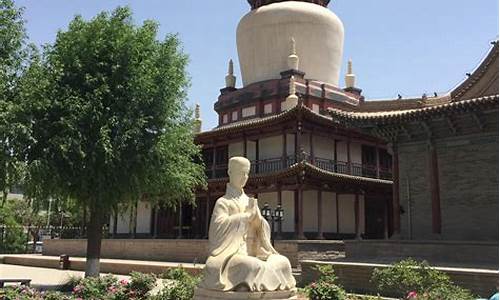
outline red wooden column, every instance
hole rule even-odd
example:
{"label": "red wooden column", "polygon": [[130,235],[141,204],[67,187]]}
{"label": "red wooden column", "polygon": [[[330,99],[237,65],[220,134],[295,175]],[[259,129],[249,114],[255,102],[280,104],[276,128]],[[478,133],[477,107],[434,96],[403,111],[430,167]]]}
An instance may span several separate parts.
{"label": "red wooden column", "polygon": [[[282,185],[280,184],[278,185],[277,198],[277,204],[283,208],[282,199]],[[282,238],[282,222],[278,222],[277,234],[277,238],[280,239]]]}
{"label": "red wooden column", "polygon": [[138,201],[136,201],[134,206],[133,209],[132,215],[132,219],[131,221],[133,222],[132,229],[132,237],[135,238],[136,238],[137,230],[137,217],[138,205]]}
{"label": "red wooden column", "polygon": [[351,157],[350,144],[350,140],[349,138],[346,142],[347,154],[347,170],[348,174],[352,174]]}
{"label": "red wooden column", "polygon": [[323,204],[322,193],[323,195],[321,188],[320,188],[317,193],[317,226],[318,228],[317,239],[322,240],[324,239],[323,230],[323,222],[322,218],[323,212],[322,214],[323,208]]}
{"label": "red wooden column", "polygon": [[299,183],[299,184],[296,195],[297,195],[297,218],[296,227],[297,239],[302,240],[306,239],[303,229],[303,187],[302,183]]}
{"label": "red wooden column", "polygon": [[259,153],[260,152],[259,147],[259,139],[255,140],[255,147],[256,151],[255,158],[256,161],[255,166],[255,173],[258,174],[259,172],[259,166],[260,162]]}
{"label": "red wooden column", "polygon": [[210,217],[211,219],[210,210],[210,190],[207,190],[206,199],[206,206],[205,219],[205,238],[208,238],[209,231]]}
{"label": "red wooden column", "polygon": [[113,214],[113,223],[112,238],[116,238],[117,232],[118,215],[118,213],[115,209],[115,212]]}
{"label": "red wooden column", "polygon": [[338,160],[338,153],[337,146],[338,148],[338,143],[337,139],[334,139],[334,172],[337,172]]}
{"label": "red wooden column", "polygon": [[393,235],[399,236],[401,232],[400,221],[400,209],[399,186],[399,163],[398,148],[396,144],[393,144],[392,149],[392,155],[393,165],[392,163],[393,171],[393,200],[392,204],[393,224]]}
{"label": "red wooden column", "polygon": [[243,136],[243,156],[246,157],[247,157],[248,153],[247,154],[248,150],[247,141],[247,137],[245,133]]}
{"label": "red wooden column", "polygon": [[183,214],[182,209],[183,211],[183,206],[182,202],[180,203],[179,204],[179,208],[178,206],[179,211],[178,216],[178,223],[179,227],[178,230],[178,234],[177,238],[180,239],[184,238],[183,237],[183,233],[182,229],[183,225]]}
{"label": "red wooden column", "polygon": [[336,233],[339,234],[340,234],[340,230],[339,211],[339,193],[337,192],[335,193],[336,209],[336,229],[337,229]]}
{"label": "red wooden column", "polygon": [[[387,240],[389,236],[389,223],[387,201],[382,202],[384,203],[384,239]],[[366,206],[366,201],[365,204]]]}
{"label": "red wooden column", "polygon": [[376,177],[379,178],[380,178],[380,158],[378,144],[375,146],[376,162]]}
{"label": "red wooden column", "polygon": [[153,238],[157,238],[158,236],[158,226],[159,212],[160,208],[159,205],[155,205],[154,209],[153,220]]}
{"label": "red wooden column", "polygon": [[313,131],[311,130],[309,134],[310,153],[310,160],[311,164],[315,165],[315,157],[314,144]]}
{"label": "red wooden column", "polygon": [[282,136],[282,167],[283,169],[287,168],[287,135],[285,131],[283,131]]}
{"label": "red wooden column", "polygon": [[357,239],[361,239],[360,220],[360,212],[359,197],[359,193],[356,193],[355,196],[355,237]]}
{"label": "red wooden column", "polygon": [[212,178],[213,180],[216,176],[216,149],[215,142],[213,142],[213,154],[212,171]]}
{"label": "red wooden column", "polygon": [[296,132],[295,137],[296,135],[295,142],[295,155],[297,159],[297,162],[299,162],[299,159],[301,155],[302,147],[302,141],[303,125],[301,120],[301,116],[299,113],[297,124]]}
{"label": "red wooden column", "polygon": [[432,230],[433,234],[441,234],[441,218],[440,195],[439,178],[438,161],[436,149],[434,144],[431,141],[429,144],[429,176],[431,192],[432,206]]}

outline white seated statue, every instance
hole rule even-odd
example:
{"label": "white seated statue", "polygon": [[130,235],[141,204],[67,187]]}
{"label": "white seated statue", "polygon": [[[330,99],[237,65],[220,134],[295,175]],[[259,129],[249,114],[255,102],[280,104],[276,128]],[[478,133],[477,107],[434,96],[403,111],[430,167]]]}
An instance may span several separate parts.
{"label": "white seated statue", "polygon": [[273,294],[271,298],[264,297],[260,299],[294,299],[296,282],[293,276],[289,260],[277,252],[271,244],[270,239],[270,229],[268,223],[262,216],[258,206],[257,199],[248,197],[244,192],[243,188],[247,182],[250,169],[250,161],[243,157],[234,157],[229,160],[228,171],[230,180],[227,186],[225,195],[217,200],[212,215],[209,230],[209,254],[204,271],[204,277],[195,295],[195,299],[222,299],[224,298],[209,297],[210,293],[232,292],[232,299],[245,299],[236,296],[236,294],[254,293]]}

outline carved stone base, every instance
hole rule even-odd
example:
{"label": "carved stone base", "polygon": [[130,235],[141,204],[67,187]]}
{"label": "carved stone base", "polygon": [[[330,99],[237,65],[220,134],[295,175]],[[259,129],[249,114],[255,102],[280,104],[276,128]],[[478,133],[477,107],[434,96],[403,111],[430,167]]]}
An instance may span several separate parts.
{"label": "carved stone base", "polygon": [[193,300],[229,300],[227,299],[236,300],[264,299],[269,300],[297,300],[297,293],[296,289],[284,291],[262,292],[226,292],[211,290],[200,288],[196,288]]}

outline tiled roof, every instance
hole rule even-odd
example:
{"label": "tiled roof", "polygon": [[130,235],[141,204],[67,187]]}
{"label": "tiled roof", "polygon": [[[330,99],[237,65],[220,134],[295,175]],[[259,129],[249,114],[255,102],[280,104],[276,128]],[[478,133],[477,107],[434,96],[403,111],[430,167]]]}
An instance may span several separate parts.
{"label": "tiled roof", "polygon": [[[377,185],[389,186],[393,184],[393,182],[389,180],[385,180],[344,174],[327,171],[317,167],[303,160],[302,162],[296,163],[285,169],[279,171],[261,174],[254,174],[250,176],[249,181],[251,183],[260,182],[270,180],[272,181],[288,177],[300,175],[301,173],[305,174],[309,174],[313,177],[320,177],[331,182],[344,183],[374,184]],[[209,179],[207,183],[223,183],[228,181],[228,178],[219,178],[215,179]],[[311,176],[307,176],[309,179]]]}
{"label": "tiled roof", "polygon": [[431,117],[436,115],[461,112],[462,111],[473,111],[491,108],[498,108],[499,95],[495,95],[453,102],[437,105],[414,109],[397,110],[393,111],[367,112],[348,112],[337,109],[329,109],[329,112],[334,120],[335,119],[346,122],[359,122],[368,121],[371,123],[378,123],[380,124],[393,123]]}
{"label": "tiled roof", "polygon": [[483,96],[492,94],[485,93],[490,88],[498,94],[498,65],[499,45],[498,40],[493,42],[492,41],[493,46],[481,63],[466,79],[451,92],[452,101],[462,100],[466,97],[470,98],[471,92],[476,97]]}
{"label": "tiled roof", "polygon": [[196,137],[199,139],[214,136],[220,136],[221,134],[234,132],[242,130],[247,130],[264,126],[267,126],[287,120],[291,120],[297,117],[298,113],[302,113],[305,118],[312,119],[322,122],[326,125],[334,125],[330,116],[326,115],[322,115],[314,112],[306,106],[300,104],[290,109],[274,115],[272,115],[260,118],[253,118],[232,123],[214,128],[212,130],[199,133]]}

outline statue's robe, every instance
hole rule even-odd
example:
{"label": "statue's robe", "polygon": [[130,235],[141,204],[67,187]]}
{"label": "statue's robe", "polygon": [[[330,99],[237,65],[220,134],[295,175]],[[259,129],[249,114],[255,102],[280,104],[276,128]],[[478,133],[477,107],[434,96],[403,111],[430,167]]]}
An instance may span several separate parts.
{"label": "statue's robe", "polygon": [[290,262],[286,257],[279,255],[270,242],[270,229],[266,220],[261,215],[257,206],[257,216],[250,225],[248,218],[245,213],[249,202],[248,196],[243,192],[235,190],[228,184],[226,194],[217,200],[211,219],[209,230],[209,253],[204,272],[204,278],[200,286],[207,289],[227,291],[234,290],[267,291],[288,290],[294,288],[296,283],[292,273]]}

